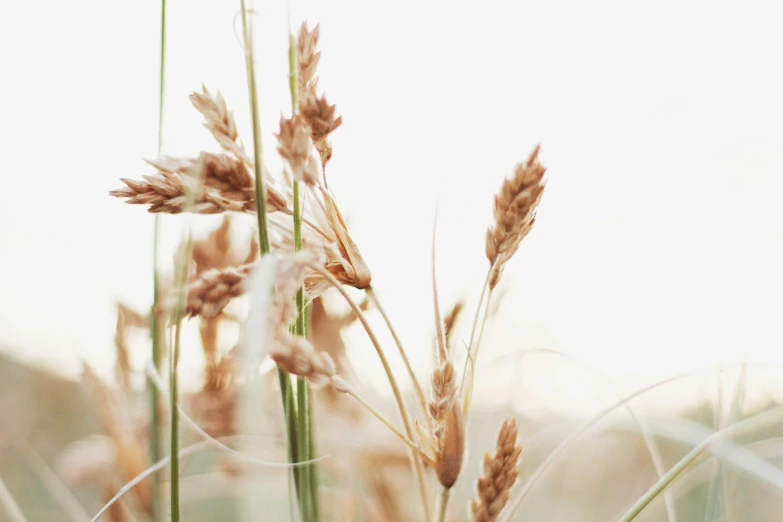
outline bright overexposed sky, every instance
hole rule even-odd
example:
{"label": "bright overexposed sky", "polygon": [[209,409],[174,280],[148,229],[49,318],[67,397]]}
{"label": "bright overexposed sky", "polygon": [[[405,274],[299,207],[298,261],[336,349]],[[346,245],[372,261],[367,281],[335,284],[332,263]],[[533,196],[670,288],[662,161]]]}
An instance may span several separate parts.
{"label": "bright overexposed sky", "polygon": [[[504,274],[509,286],[482,348],[482,362],[518,385],[521,393],[574,405],[606,393],[606,385],[574,363],[554,357],[531,356],[518,366],[489,362],[510,352],[547,347],[575,355],[624,391],[691,368],[745,360],[783,364],[783,131],[783,80],[779,65],[783,42],[776,2],[662,1],[644,4],[619,1],[403,2],[293,1],[291,20],[295,27],[305,18],[322,24],[320,84],[345,121],[335,135],[329,181],[374,276],[374,284],[421,369],[428,365],[432,329],[429,247],[435,204],[439,200],[438,273],[443,307],[464,296],[471,312],[486,268],[483,243],[494,194],[505,176],[540,142],[550,178],[536,226]],[[3,201],[0,205],[0,349],[72,374],[82,356],[107,372],[113,360],[114,302],[120,298],[142,309],[150,298],[152,217],[107,195],[124,178],[151,173],[143,160],[156,154],[159,2],[9,2],[0,9],[0,68]],[[235,112],[246,144],[250,142],[243,53],[236,37],[239,2],[170,0],[164,152],[183,156],[213,146],[187,96],[204,85],[222,92]],[[281,111],[287,111],[285,1],[256,2],[257,64],[267,165],[279,172],[273,137]],[[184,220],[163,216],[166,267]],[[360,331],[350,331],[352,357],[378,365]],[[192,218],[197,233],[215,225],[215,218]]]}

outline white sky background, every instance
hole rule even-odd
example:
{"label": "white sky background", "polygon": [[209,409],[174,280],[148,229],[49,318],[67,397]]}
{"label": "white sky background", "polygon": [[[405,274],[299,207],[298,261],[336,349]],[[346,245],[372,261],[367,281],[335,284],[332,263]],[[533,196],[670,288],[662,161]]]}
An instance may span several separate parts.
{"label": "white sky background", "polygon": [[[626,391],[688,369],[743,360],[783,364],[783,208],[779,202],[783,188],[783,84],[779,65],[783,39],[774,2],[698,2],[538,1],[524,2],[294,2],[293,26],[306,17],[322,26],[320,84],[345,120],[335,135],[329,181],[374,276],[374,284],[420,369],[428,365],[432,327],[429,282],[429,245],[435,202],[439,198],[438,272],[443,308],[462,295],[471,313],[486,269],[483,243],[494,191],[539,140],[550,179],[536,227],[505,271],[510,288],[483,346],[484,391],[513,377],[515,397],[553,407],[578,407],[607,395],[606,385],[570,361],[545,355],[488,364],[505,353],[546,347],[570,353],[607,375],[617,389]],[[125,178],[152,172],[140,158],[153,158],[156,148],[159,4],[152,1],[121,4],[82,0],[67,2],[6,2],[0,10],[3,178],[4,196],[0,211],[0,344],[17,356],[74,374],[81,355],[107,373],[113,360],[114,301],[120,298],[142,309],[149,301],[152,219],[142,207],[128,206],[106,194]],[[237,115],[245,142],[250,142],[243,56],[232,25],[240,2],[170,0],[164,151],[185,156],[213,146],[187,96],[203,84],[221,91]],[[279,172],[273,137],[281,111],[287,111],[285,3],[257,2],[258,74],[267,165]],[[360,331],[351,331],[353,360],[379,366]],[[182,219],[163,216],[165,253],[180,235]],[[198,356],[185,353],[184,367],[197,372]],[[196,216],[197,232],[217,222]],[[771,372],[764,382],[779,382],[781,372]],[[465,320],[460,333],[467,338],[470,320]]]}

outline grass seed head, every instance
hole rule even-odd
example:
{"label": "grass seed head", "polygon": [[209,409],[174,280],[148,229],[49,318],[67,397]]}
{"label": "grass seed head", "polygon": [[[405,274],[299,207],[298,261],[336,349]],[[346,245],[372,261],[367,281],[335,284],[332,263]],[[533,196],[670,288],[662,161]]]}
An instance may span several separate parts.
{"label": "grass seed head", "polygon": [[518,432],[518,426],[515,418],[511,417],[504,421],[500,428],[497,438],[495,455],[485,454],[482,465],[482,474],[476,483],[476,493],[470,505],[470,509],[474,522],[494,522],[508,502],[510,491],[515,482],[518,475],[517,464],[523,447],[517,442]]}
{"label": "grass seed head", "polygon": [[504,181],[500,193],[496,195],[494,206],[494,222],[487,232],[485,245],[486,255],[492,268],[489,283],[491,289],[496,286],[501,276],[505,264],[514,254],[534,224],[536,211],[545,187],[544,176],[546,169],[538,160],[540,146],[536,146],[526,161],[517,165],[512,176]]}

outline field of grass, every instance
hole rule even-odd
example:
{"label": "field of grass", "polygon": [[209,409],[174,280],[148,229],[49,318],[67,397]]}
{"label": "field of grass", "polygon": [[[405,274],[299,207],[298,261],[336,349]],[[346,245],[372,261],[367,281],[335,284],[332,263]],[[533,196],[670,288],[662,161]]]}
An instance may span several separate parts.
{"label": "field of grass", "polygon": [[[570,355],[545,346],[523,347],[517,354],[488,357],[497,323],[507,317],[509,274],[540,226],[539,204],[546,201],[549,178],[545,142],[520,144],[517,162],[498,174],[496,192],[471,195],[485,203],[491,218],[482,237],[464,236],[465,248],[483,252],[483,271],[459,275],[479,290],[475,297],[445,301],[440,267],[459,265],[461,259],[439,257],[438,237],[453,224],[439,220],[439,202],[432,201],[433,222],[423,224],[432,242],[414,252],[429,265],[428,281],[406,297],[408,316],[386,307],[395,282],[378,283],[371,259],[414,256],[404,236],[384,238],[382,251],[368,254],[352,224],[396,219],[395,215],[348,215],[329,183],[336,170],[333,156],[351,154],[333,143],[333,133],[343,126],[342,101],[326,97],[327,83],[321,76],[321,26],[306,22],[288,29],[287,70],[288,104],[275,129],[261,128],[262,84],[273,80],[259,65],[253,41],[258,12],[241,0],[235,21],[247,83],[245,103],[228,103],[217,86],[195,88],[188,98],[212,143],[183,155],[170,155],[165,146],[169,32],[166,0],[161,5],[157,157],[146,159],[147,172],[115,180],[100,190],[114,203],[154,214],[154,229],[147,231],[153,255],[138,272],[149,273],[150,303],[115,303],[114,375],[102,375],[85,359],[77,381],[0,356],[0,521],[230,521],[234,520],[488,522],[570,521],[763,522],[778,520],[783,506],[783,409],[754,379],[761,365],[747,361],[675,375],[628,393],[615,392],[613,381]],[[596,409],[562,412],[519,400],[526,383],[512,368],[533,353],[581,365],[609,398]],[[670,399],[662,411],[645,400],[684,382],[700,384],[698,395]],[[172,215],[180,215],[181,235],[172,256],[162,251],[161,226]],[[430,325],[427,345],[414,344],[401,333],[413,315]],[[182,365],[183,354],[197,354],[202,362],[195,375]],[[221,218],[205,235],[193,224],[208,216]],[[378,188],[355,188],[369,199],[384,199]],[[262,135],[274,136],[275,149],[263,148]],[[269,169],[271,156],[281,161],[281,173]],[[394,212],[405,213],[410,201],[400,201]],[[250,128],[240,133],[237,114]],[[372,356],[373,369],[356,352]]]}

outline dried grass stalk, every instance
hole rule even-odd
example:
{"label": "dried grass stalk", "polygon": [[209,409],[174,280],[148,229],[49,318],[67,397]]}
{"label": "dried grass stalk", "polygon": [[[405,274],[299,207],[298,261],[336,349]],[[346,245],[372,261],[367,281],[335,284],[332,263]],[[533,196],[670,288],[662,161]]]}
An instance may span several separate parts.
{"label": "dried grass stalk", "polygon": [[499,194],[495,196],[494,213],[494,223],[487,232],[485,245],[486,255],[492,268],[489,280],[490,290],[496,286],[501,276],[505,264],[514,254],[534,224],[536,211],[545,187],[544,176],[546,169],[538,160],[540,146],[536,146],[526,161],[517,165],[512,176],[505,180]]}
{"label": "dried grass stalk", "polygon": [[482,476],[476,481],[476,494],[471,502],[470,507],[474,522],[492,522],[496,520],[508,501],[511,489],[518,475],[517,464],[523,446],[517,442],[518,428],[516,420],[512,416],[504,421],[500,428],[497,438],[495,455],[485,454],[482,465]]}

